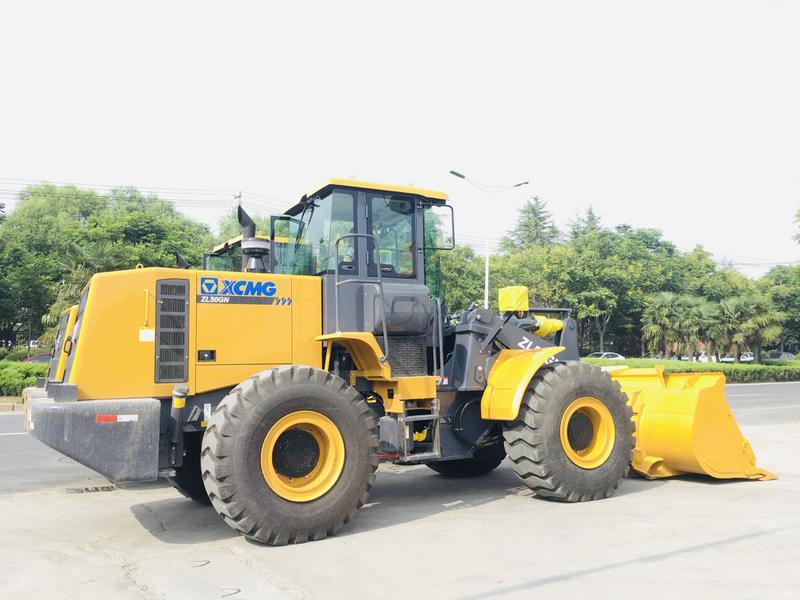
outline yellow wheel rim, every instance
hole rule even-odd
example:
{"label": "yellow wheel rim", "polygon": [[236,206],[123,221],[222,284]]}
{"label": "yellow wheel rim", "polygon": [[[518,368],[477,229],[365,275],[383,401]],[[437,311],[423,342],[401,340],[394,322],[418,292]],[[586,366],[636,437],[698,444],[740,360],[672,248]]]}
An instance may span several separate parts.
{"label": "yellow wheel rim", "polygon": [[261,448],[260,460],[263,477],[270,488],[282,498],[295,502],[308,502],[321,497],[335,485],[343,469],[345,457],[344,441],[338,427],[326,416],[315,411],[303,410],[290,413],[277,421],[267,432]]}
{"label": "yellow wheel rim", "polygon": [[612,416],[608,408],[599,399],[587,396],[576,399],[570,404],[562,415],[560,427],[560,438],[562,447],[567,457],[576,465],[585,469],[594,469],[604,464],[611,454],[615,439],[615,428]]}

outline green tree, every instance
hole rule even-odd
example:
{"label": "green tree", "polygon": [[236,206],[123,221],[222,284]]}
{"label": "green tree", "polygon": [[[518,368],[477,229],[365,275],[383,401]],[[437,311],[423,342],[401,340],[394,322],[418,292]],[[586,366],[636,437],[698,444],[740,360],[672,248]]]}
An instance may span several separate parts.
{"label": "green tree", "polygon": [[540,245],[551,245],[557,242],[561,234],[553,222],[552,215],[548,209],[546,203],[537,196],[534,196],[519,210],[515,227],[506,236],[501,239],[501,247],[504,251],[508,252]]}
{"label": "green tree", "polygon": [[783,314],[784,318],[781,335],[778,341],[781,350],[787,350],[796,351],[800,350],[800,265],[780,265],[770,270],[758,283],[761,292],[769,298],[775,308]]}
{"label": "green tree", "polygon": [[711,328],[710,334],[719,349],[731,353],[735,361],[739,362],[741,353],[747,349],[745,334],[743,330],[743,325],[750,316],[749,307],[742,297],[731,297],[720,300],[717,318]]}
{"label": "green tree", "polygon": [[678,353],[680,344],[681,336],[678,325],[683,307],[682,296],[672,292],[659,292],[647,297],[642,317],[642,330],[644,339],[648,349],[653,355],[661,356],[667,358]]}
{"label": "green tree", "polygon": [[434,253],[436,265],[431,268],[432,276],[438,277],[441,297],[446,309],[450,313],[460,312],[465,309],[473,302],[480,301],[483,297],[483,285],[484,259],[476,254],[471,247],[457,245],[453,250]]}
{"label": "green tree", "polygon": [[600,231],[602,228],[602,221],[600,216],[595,213],[591,205],[582,216],[579,211],[569,225],[570,239],[574,239],[582,236]]}
{"label": "green tree", "polygon": [[0,271],[6,293],[0,304],[0,339],[14,339],[22,331],[29,330],[32,337],[40,335],[44,326],[51,325],[63,308],[77,302],[81,289],[92,274],[99,271],[132,268],[139,263],[145,266],[175,266],[175,253],[180,253],[193,265],[199,265],[205,248],[211,243],[207,227],[177,212],[173,205],[154,196],[145,196],[132,188],[119,188],[105,195],[71,186],[43,184],[28,187],[20,196],[19,202],[0,227]]}
{"label": "green tree", "polygon": [[740,297],[740,301],[743,305],[743,319],[740,325],[740,330],[747,346],[753,353],[755,362],[760,362],[762,346],[776,341],[780,338],[782,330],[782,323],[786,316],[775,308],[768,298],[760,295]]}
{"label": "green tree", "polygon": [[681,280],[680,287],[683,293],[696,296],[703,296],[704,286],[706,282],[716,271],[716,265],[711,254],[698,244],[692,251],[683,255],[679,259],[679,263],[681,275]]}

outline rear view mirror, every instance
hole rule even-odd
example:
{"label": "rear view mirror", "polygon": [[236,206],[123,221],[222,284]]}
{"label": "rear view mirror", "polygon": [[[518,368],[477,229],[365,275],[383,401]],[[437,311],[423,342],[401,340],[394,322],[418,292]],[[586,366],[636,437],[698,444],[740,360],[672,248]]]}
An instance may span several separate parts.
{"label": "rear view mirror", "polygon": [[443,205],[429,205],[423,206],[424,224],[424,249],[433,250],[449,250],[453,249],[455,245],[454,232],[454,218],[452,206],[441,204]]}

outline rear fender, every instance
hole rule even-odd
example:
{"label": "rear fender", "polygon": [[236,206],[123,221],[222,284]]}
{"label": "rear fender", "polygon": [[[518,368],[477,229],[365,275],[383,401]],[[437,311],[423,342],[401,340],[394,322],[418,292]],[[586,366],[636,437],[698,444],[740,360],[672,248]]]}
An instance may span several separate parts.
{"label": "rear fender", "polygon": [[516,419],[521,405],[522,399],[532,379],[542,366],[554,361],[554,356],[566,349],[560,346],[527,350],[513,350],[505,349],[501,351],[489,374],[486,387],[481,398],[481,417],[485,420],[495,420],[510,421]]}

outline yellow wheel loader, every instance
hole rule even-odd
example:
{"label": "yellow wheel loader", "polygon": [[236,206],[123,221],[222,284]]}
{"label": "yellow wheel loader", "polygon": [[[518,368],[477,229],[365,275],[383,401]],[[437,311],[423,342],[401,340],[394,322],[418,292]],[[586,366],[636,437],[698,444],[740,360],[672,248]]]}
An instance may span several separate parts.
{"label": "yellow wheel loader", "polygon": [[439,298],[436,253],[453,248],[453,213],[444,193],[414,188],[334,179],[270,221],[270,234],[257,234],[253,221],[239,208],[242,235],[207,253],[203,268],[142,268],[94,275],[76,306],[66,310],[60,322],[56,352],[47,378],[25,392],[28,431],[47,445],[117,482],[148,481],[163,477],[189,498],[210,503],[228,524],[248,537],[272,545],[316,540],[337,533],[366,501],[380,461],[425,465],[446,477],[478,477],[495,469],[507,455],[515,472],[538,496],[571,502],[601,499],[613,493],[631,467],[648,478],[701,472],[719,478],[767,479],[772,476],[758,467],[723,398],[723,376],[716,374],[665,375],[661,369],[605,371],[579,361],[576,323],[566,308],[529,308],[528,289],[517,286],[500,290],[498,314],[474,306],[451,319]]}

